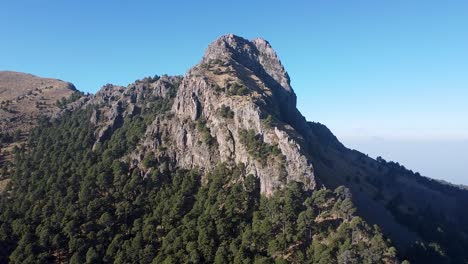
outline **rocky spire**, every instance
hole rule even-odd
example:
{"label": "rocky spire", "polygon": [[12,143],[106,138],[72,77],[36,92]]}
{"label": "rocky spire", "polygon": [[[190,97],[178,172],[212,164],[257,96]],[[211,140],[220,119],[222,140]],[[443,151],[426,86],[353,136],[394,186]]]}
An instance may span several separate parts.
{"label": "rocky spire", "polygon": [[290,85],[290,79],[276,53],[268,41],[261,38],[257,38],[251,41],[232,34],[228,34],[220,37],[209,45],[202,59],[202,63],[208,63],[215,60],[228,61],[234,61],[248,69],[261,79],[272,91],[271,98],[275,106],[279,107],[281,119],[295,128],[299,131],[303,132],[307,129],[305,120],[296,107],[297,98],[293,90]]}
{"label": "rocky spire", "polygon": [[271,46],[266,40],[259,38],[250,41],[241,37],[232,34],[228,34],[220,37],[209,45],[203,58],[203,62],[219,59],[224,60],[228,60],[232,59],[251,70],[258,75],[267,75],[271,78],[282,88],[289,93],[293,94],[294,93],[290,85],[290,79],[276,53]]}

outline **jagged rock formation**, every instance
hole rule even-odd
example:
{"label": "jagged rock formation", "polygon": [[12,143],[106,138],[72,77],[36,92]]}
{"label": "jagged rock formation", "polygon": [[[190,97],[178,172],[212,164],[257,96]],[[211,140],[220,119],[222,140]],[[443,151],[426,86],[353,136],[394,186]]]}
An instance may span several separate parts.
{"label": "jagged rock formation", "polygon": [[[197,167],[208,171],[220,162],[245,164],[247,173],[255,175],[261,179],[261,189],[263,193],[270,194],[289,180],[303,181],[308,188],[316,188],[319,184],[314,174],[314,170],[303,144],[304,139],[293,127],[306,127],[305,120],[301,117],[294,120],[304,120],[303,124],[291,123],[282,116],[290,116],[296,109],[296,97],[289,83],[289,77],[270,45],[265,40],[257,39],[251,42],[233,35],[226,35],[212,43],[208,48],[201,62],[190,70],[184,77],[163,77],[154,82],[137,82],[126,89],[110,85],[103,87],[89,103],[96,105],[107,104],[99,109],[93,117],[93,121],[99,119],[98,143],[106,139],[111,132],[121,125],[123,118],[143,108],[147,96],[165,97],[168,87],[177,89],[169,118],[165,116],[159,117],[149,125],[140,146],[132,155],[136,167],[146,155],[154,155],[159,160],[169,160],[172,167],[193,168]],[[242,135],[250,130],[266,147],[276,148],[280,151],[274,155],[254,156]],[[222,111],[229,111],[230,118],[223,117]],[[163,147],[166,151],[154,151]]]}
{"label": "jagged rock formation", "polygon": [[[371,223],[378,224],[386,234],[404,248],[415,241],[423,240],[413,227],[397,220],[396,208],[389,210],[389,204],[400,198],[407,202],[406,209],[398,208],[406,212],[421,213],[429,207],[434,208],[433,213],[457,215],[460,205],[453,197],[439,190],[444,188],[429,180],[381,161],[376,161],[356,151],[349,150],[342,145],[325,126],[317,123],[308,123],[296,108],[296,96],[290,85],[289,76],[269,43],[262,39],[249,40],[230,34],[221,37],[209,45],[200,63],[196,65],[182,77],[166,77],[139,81],[126,88],[107,85],[88,104],[100,106],[92,119],[100,129],[96,132],[97,140],[95,147],[106,139],[121,123],[124,118],[140,112],[148,102],[150,96],[167,97],[172,105],[165,115],[159,116],[148,125],[145,135],[130,156],[133,166],[143,169],[142,160],[149,155],[173,168],[198,168],[208,171],[220,162],[231,164],[245,164],[246,172],[260,178],[262,192],[268,196],[290,180],[303,182],[307,188],[314,189],[344,185],[350,189],[359,212]],[[260,153],[261,147],[277,150],[273,155]],[[458,227],[467,219],[460,216],[452,219]]]}

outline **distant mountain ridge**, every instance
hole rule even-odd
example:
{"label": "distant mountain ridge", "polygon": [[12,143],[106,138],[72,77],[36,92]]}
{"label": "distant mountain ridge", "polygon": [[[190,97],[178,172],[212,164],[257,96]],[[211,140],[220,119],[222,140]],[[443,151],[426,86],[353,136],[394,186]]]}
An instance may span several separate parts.
{"label": "distant mountain ridge", "polygon": [[73,95],[78,96],[79,92],[76,89],[73,84],[55,79],[38,77],[30,74],[8,71],[0,71],[0,144],[1,148],[0,155],[0,165],[11,159],[11,151],[13,147],[25,142],[29,131],[36,125],[39,118],[44,117],[52,117],[61,111],[60,103],[66,104],[70,100]]}
{"label": "distant mountain ridge", "polygon": [[47,78],[41,78],[30,74],[8,71],[0,71],[0,129],[4,132],[6,131],[13,132],[18,129],[27,130],[31,127],[32,123],[41,115],[50,116],[59,110],[57,101],[71,96],[77,89],[70,83],[64,82],[60,80]]}
{"label": "distant mountain ridge", "polygon": [[[106,85],[94,95],[90,95],[63,102],[62,110],[49,110],[59,116],[86,109],[90,110],[89,122],[93,132],[86,140],[92,141],[92,150],[97,153],[103,151],[108,155],[114,155],[142,178],[148,178],[156,171],[160,173],[173,172],[179,169],[200,170],[204,176],[217,169],[220,163],[232,168],[242,164],[242,174],[252,175],[259,180],[259,192],[266,197],[272,197],[293,182],[299,182],[307,192],[316,192],[345,186],[360,216],[370,224],[376,224],[394,243],[401,259],[409,259],[416,263],[467,263],[468,253],[463,251],[468,247],[468,213],[464,210],[468,200],[468,191],[423,177],[394,162],[388,162],[380,158],[375,160],[357,151],[345,148],[325,125],[306,121],[296,107],[296,96],[290,84],[290,78],[270,44],[262,39],[247,40],[232,34],[222,36],[209,45],[200,63],[191,68],[185,76],[166,76],[145,78],[125,87]],[[138,137],[126,139],[118,155],[105,152],[113,138],[127,129],[141,130]],[[146,125],[128,128],[129,121],[142,116]],[[71,96],[74,90],[63,83],[60,94]],[[396,259],[388,258],[385,263],[397,263]]]}

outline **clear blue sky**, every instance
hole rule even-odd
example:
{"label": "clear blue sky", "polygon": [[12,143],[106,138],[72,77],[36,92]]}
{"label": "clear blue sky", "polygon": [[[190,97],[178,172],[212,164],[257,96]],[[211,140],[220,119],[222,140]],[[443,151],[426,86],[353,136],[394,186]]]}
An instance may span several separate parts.
{"label": "clear blue sky", "polygon": [[[455,146],[468,146],[468,1],[434,0],[350,1],[221,1],[19,1],[0,1],[0,70],[14,70],[63,79],[74,83],[82,91],[93,92],[106,83],[127,84],[141,77],[157,74],[184,74],[188,68],[199,61],[207,45],[221,34],[233,33],[249,38],[260,36],[270,41],[282,60],[292,79],[292,84],[298,96],[298,107],[308,119],[326,123],[347,145],[372,153],[377,144],[369,143],[376,139],[387,142],[410,142],[419,144],[439,142],[459,142]],[[468,161],[468,148],[459,148],[452,157],[443,159],[435,148],[432,161],[426,157],[422,162],[416,149],[404,164],[435,178],[446,178],[455,182],[468,184],[468,165],[452,172],[450,163]],[[386,155],[395,160],[407,156],[409,151],[396,150]],[[446,173],[435,173],[434,162],[447,164]]]}

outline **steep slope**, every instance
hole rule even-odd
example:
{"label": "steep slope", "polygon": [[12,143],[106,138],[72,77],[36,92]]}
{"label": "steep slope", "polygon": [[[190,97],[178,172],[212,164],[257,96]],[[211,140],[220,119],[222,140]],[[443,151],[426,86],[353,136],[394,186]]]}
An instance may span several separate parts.
{"label": "steep slope", "polygon": [[[466,201],[466,192],[430,180],[405,169],[394,163],[388,163],[382,160],[374,160],[358,152],[345,148],[324,125],[313,123],[308,123],[296,108],[296,96],[290,85],[288,75],[269,43],[261,39],[250,41],[234,35],[225,35],[213,42],[207,49],[201,62],[187,72],[180,82],[170,113],[166,116],[157,117],[148,127],[138,146],[129,156],[133,165],[143,170],[142,160],[148,156],[172,168],[199,168],[208,171],[221,162],[232,164],[245,163],[246,172],[259,177],[262,193],[270,195],[289,181],[300,181],[309,189],[318,189],[322,186],[332,188],[342,185],[349,187],[360,214],[371,223],[379,225],[387,236],[392,238],[402,250],[422,255],[435,255],[445,262],[445,255],[466,257],[460,247],[451,244],[466,245],[466,232],[464,225],[468,219],[461,209]],[[124,117],[136,107],[141,107],[141,103],[134,106],[126,95],[116,101],[128,102],[127,110],[116,107],[100,122],[111,123]],[[460,231],[456,243],[449,243],[449,237]],[[415,246],[418,241],[426,243]],[[427,234],[438,232],[436,236]]]}
{"label": "steep slope", "polygon": [[[0,263],[254,263],[398,263],[395,256],[396,252],[377,227],[371,227],[356,214],[348,192],[343,186],[333,191],[326,189],[311,191],[300,182],[289,180],[267,196],[261,194],[261,179],[247,172],[246,164],[227,162],[204,168],[181,169],[176,161],[182,150],[168,150],[177,135],[152,136],[157,119],[179,122],[171,107],[177,98],[182,78],[164,76],[144,79],[124,88],[107,84],[84,109],[65,112],[55,120],[41,120],[39,126],[31,132],[28,148],[16,151],[15,169],[8,191],[0,197]],[[203,155],[215,150],[216,144],[205,123],[198,124],[200,142],[193,146]],[[257,138],[245,142],[262,148],[265,156],[275,151]],[[138,160],[150,136],[158,143],[157,147]],[[230,119],[233,112],[225,111],[225,117]]]}
{"label": "steep slope", "polygon": [[[353,200],[357,206],[359,214],[371,223],[376,223],[400,246],[401,252],[406,252],[406,257],[417,263],[466,263],[468,256],[466,252],[468,245],[468,214],[465,208],[468,203],[468,193],[465,189],[452,185],[445,184],[422,176],[395,162],[388,162],[379,157],[375,160],[357,151],[345,148],[325,126],[317,123],[309,123],[313,134],[317,139],[311,148],[315,154],[313,162],[317,172],[326,185],[331,188],[341,185],[348,187],[353,195]],[[411,232],[401,232],[406,230]]]}
{"label": "steep slope", "polygon": [[[160,162],[165,161],[172,168],[199,168],[208,171],[219,163],[224,162],[233,164],[242,163],[246,165],[246,171],[260,178],[262,192],[269,195],[290,180],[302,181],[310,190],[316,188],[317,184],[312,165],[308,160],[308,154],[301,147],[303,139],[292,126],[306,127],[305,119],[302,124],[295,120],[283,122],[283,117],[296,117],[291,113],[298,113],[295,107],[295,94],[289,86],[289,79],[281,64],[267,42],[259,39],[253,43],[233,35],[225,35],[210,45],[202,61],[194,67],[182,78],[176,78],[177,90],[169,116],[158,116],[148,127],[137,148],[131,156],[134,165],[139,167],[143,158],[150,155]],[[151,86],[158,87],[163,83],[169,83],[169,86],[176,86],[164,77],[154,83],[146,84],[136,83],[127,88],[106,86],[88,104],[95,105],[104,102],[107,98],[114,97],[109,108],[101,108],[96,121],[102,129],[98,133],[98,143],[126,117],[146,108],[147,98],[164,89],[148,90]],[[288,86],[283,87],[280,82]],[[145,89],[152,92],[148,94]]]}
{"label": "steep slope", "polygon": [[378,229],[370,227],[360,218],[356,216],[346,188],[337,188],[334,192],[324,189],[314,192],[306,191],[299,182],[290,182],[267,198],[261,195],[259,179],[251,175],[245,175],[245,166],[220,164],[204,175],[198,170],[172,170],[148,156],[142,162],[145,169],[131,168],[126,158],[144,132],[146,117],[167,114],[167,110],[127,117],[110,138],[93,151],[95,125],[90,122],[93,108],[66,114],[54,122],[44,122],[31,134],[31,149],[19,155],[8,196],[0,196],[0,262],[21,263],[255,263],[396,263],[395,249],[390,247]]}

